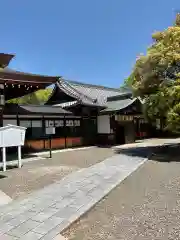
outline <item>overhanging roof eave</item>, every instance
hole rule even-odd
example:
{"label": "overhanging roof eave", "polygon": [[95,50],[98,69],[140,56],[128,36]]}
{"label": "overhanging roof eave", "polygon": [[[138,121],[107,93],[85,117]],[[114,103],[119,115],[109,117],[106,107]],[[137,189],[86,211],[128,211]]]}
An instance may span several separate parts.
{"label": "overhanging roof eave", "polygon": [[12,72],[8,72],[1,70],[0,73],[0,80],[6,82],[10,81],[11,82],[18,82],[31,83],[44,84],[48,85],[55,84],[59,79],[59,77],[53,76],[36,75],[32,74],[24,73],[18,72],[20,73]]}

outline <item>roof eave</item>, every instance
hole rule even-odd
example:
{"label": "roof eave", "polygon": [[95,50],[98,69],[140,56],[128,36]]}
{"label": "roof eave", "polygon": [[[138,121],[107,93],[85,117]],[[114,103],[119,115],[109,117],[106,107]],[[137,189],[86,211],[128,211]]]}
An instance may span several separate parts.
{"label": "roof eave", "polygon": [[55,77],[39,75],[24,74],[18,73],[19,74],[12,72],[13,73],[0,71],[0,80],[6,82],[10,81],[11,82],[20,82],[29,83],[42,84],[49,85],[54,84],[58,81],[59,77]]}
{"label": "roof eave", "polygon": [[[61,107],[62,111],[63,112],[50,112],[46,111],[38,112],[38,113],[34,110],[33,112],[33,107],[42,107],[43,109],[44,105],[29,105],[17,104],[18,106],[19,107],[23,109],[24,111],[35,114],[50,115],[64,115],[62,116],[67,115],[72,115],[72,112],[65,110],[62,108]],[[32,111],[29,110],[25,108],[25,107],[29,106],[27,107],[31,106],[32,107]]]}

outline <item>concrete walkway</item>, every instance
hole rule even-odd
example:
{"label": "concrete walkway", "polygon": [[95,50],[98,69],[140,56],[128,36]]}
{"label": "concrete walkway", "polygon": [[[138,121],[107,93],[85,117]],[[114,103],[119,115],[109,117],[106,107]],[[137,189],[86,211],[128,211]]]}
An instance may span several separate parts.
{"label": "concrete walkway", "polygon": [[102,162],[85,169],[82,169],[69,175],[62,180],[51,185],[32,194],[26,199],[19,201],[15,201],[0,209],[0,239],[8,239],[15,240],[20,239],[29,240],[27,239],[36,240],[40,239],[43,240],[50,240],[56,237],[61,232],[82,215],[91,208],[136,169],[146,161],[146,159],[138,157],[131,157],[120,154],[107,159]]}

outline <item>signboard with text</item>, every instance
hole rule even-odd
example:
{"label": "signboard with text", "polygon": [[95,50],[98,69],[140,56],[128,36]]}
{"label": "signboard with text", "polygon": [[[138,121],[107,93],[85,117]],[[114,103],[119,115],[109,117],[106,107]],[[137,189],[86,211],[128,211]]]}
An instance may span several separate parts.
{"label": "signboard with text", "polygon": [[53,127],[46,127],[46,135],[51,135],[55,134],[55,128]]}
{"label": "signboard with text", "polygon": [[51,127],[56,127],[54,128],[59,127],[65,127],[63,126],[70,127],[80,127],[81,123],[80,124],[80,120],[76,119],[77,120],[68,120],[70,119],[66,120],[62,120],[63,119],[59,120],[46,120],[46,128]]}
{"label": "signboard with text", "polygon": [[22,146],[24,145],[25,137],[26,128],[19,126],[13,125],[7,124],[9,125],[0,128],[0,147],[9,147],[18,146]]}

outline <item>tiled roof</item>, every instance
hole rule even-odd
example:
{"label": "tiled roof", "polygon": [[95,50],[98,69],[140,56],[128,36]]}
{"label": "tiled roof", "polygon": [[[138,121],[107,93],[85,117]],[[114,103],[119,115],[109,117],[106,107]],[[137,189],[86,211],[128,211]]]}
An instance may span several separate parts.
{"label": "tiled roof", "polygon": [[55,108],[44,105],[20,105],[18,106],[29,112],[34,113],[49,114],[68,114],[68,115],[72,113],[61,108]]}
{"label": "tiled roof", "polygon": [[69,115],[72,113],[66,110],[59,107],[60,108],[51,107],[53,106],[41,105],[31,105],[11,104],[7,104],[6,106],[5,104],[4,114],[29,114],[27,113],[41,114],[60,115]]}
{"label": "tiled roof", "polygon": [[81,92],[80,92],[76,89],[70,84],[68,82],[61,79],[60,79],[58,83],[57,81],[57,86],[64,92],[68,95],[69,95],[74,98],[78,100],[83,102],[84,101],[91,103],[92,102],[93,104],[94,100],[94,99],[91,98],[85,94]]}
{"label": "tiled roof", "polygon": [[127,93],[123,93],[119,95],[113,96],[107,98],[107,102],[117,101],[120,100],[130,98],[132,98],[132,93],[130,92],[125,92]]}
{"label": "tiled roof", "polygon": [[[104,108],[108,107],[108,112],[111,108],[119,109],[119,105],[120,101],[122,106],[127,104],[127,105],[131,103],[132,101],[131,97],[132,93],[130,89],[124,87],[120,88],[112,88],[103,86],[95,85],[88,84],[74,81],[66,80],[65,80],[61,78],[56,84],[56,90],[59,89],[61,90],[58,94],[62,91],[73,99],[66,102],[60,102],[55,104],[54,107],[59,107],[66,108],[70,107],[75,106],[78,104],[83,104],[87,106],[95,106]],[[54,92],[58,92],[54,90],[49,98],[53,97]],[[114,105],[114,101],[115,103],[116,101],[115,105]],[[111,105],[115,106],[112,107]],[[110,103],[113,102],[112,104]]]}
{"label": "tiled roof", "polygon": [[93,85],[79,82],[61,79],[60,79],[57,85],[62,91],[85,104],[100,106],[105,106],[107,101],[107,98],[119,95],[123,95],[128,92],[129,92],[129,89],[123,88],[113,88],[96,85]]}
{"label": "tiled roof", "polygon": [[95,100],[100,104],[103,105],[107,102],[107,98],[110,97],[123,94],[127,91],[126,89],[118,88],[113,88],[96,85],[87,84],[73,81],[68,81],[71,85],[76,90],[82,94],[83,94]]}
{"label": "tiled roof", "polygon": [[126,99],[122,99],[120,100],[107,102],[106,106],[108,107],[100,112],[102,113],[105,113],[117,111],[122,110],[134,103],[137,99],[138,98],[131,99],[133,98],[124,98]]}

